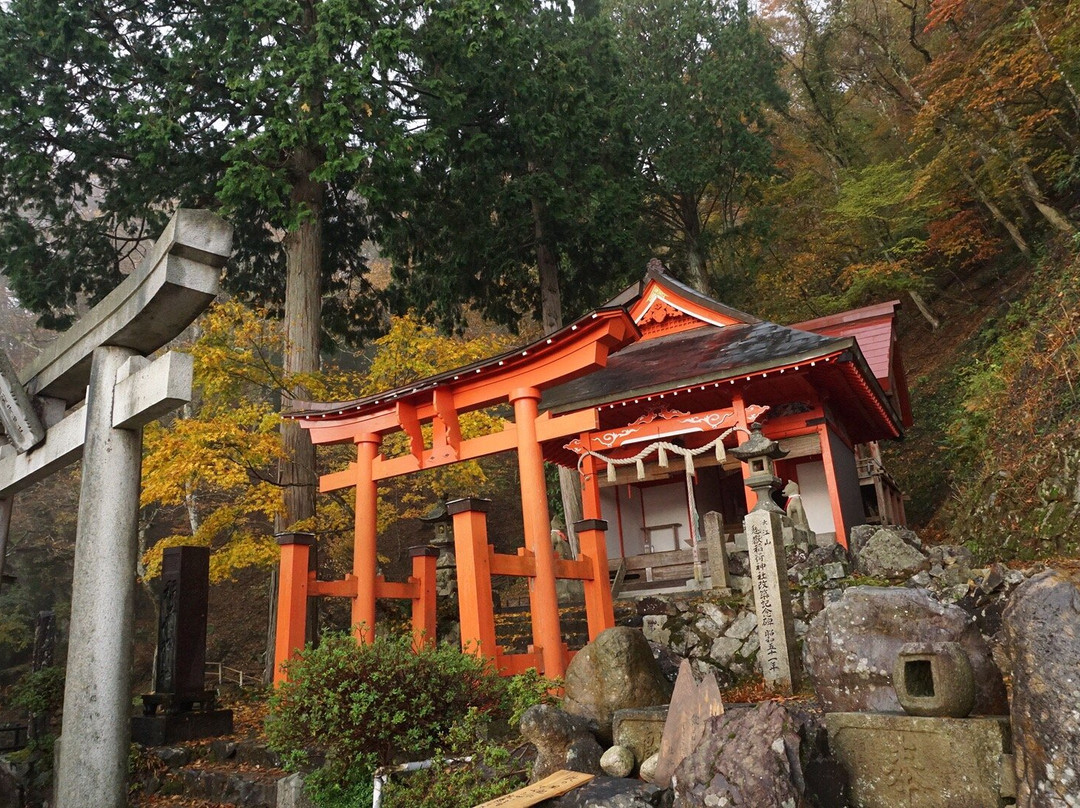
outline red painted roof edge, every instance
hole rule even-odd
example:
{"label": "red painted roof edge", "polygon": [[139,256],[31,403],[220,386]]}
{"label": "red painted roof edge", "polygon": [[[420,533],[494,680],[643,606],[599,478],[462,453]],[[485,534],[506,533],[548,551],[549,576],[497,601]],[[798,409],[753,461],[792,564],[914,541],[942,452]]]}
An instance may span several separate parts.
{"label": "red painted roof edge", "polygon": [[869,402],[872,409],[876,411],[893,431],[895,439],[903,436],[903,416],[897,409],[873,374],[857,343],[852,339],[853,343],[849,349],[851,360],[845,363],[841,357],[841,365],[847,367],[852,375],[852,381],[856,381],[863,399]]}
{"label": "red painted roof edge", "polygon": [[630,342],[640,338],[640,331],[623,307],[602,308],[585,315],[557,331],[542,337],[524,346],[518,346],[495,356],[415,381],[404,386],[348,401],[334,402],[295,402],[306,408],[283,413],[283,419],[302,420],[309,418],[332,419],[336,417],[352,418],[366,411],[407,400],[413,396],[430,391],[447,382],[453,382],[460,376],[479,373],[487,369],[497,368],[506,363],[530,354],[542,353],[554,343],[563,341],[598,319],[624,318],[635,336]]}
{"label": "red painted roof edge", "polygon": [[808,331],[815,331],[824,328],[855,323],[860,321],[888,315],[894,315],[901,306],[901,301],[897,300],[887,302],[837,313],[790,325],[790,327]]}
{"label": "red painted roof edge", "polygon": [[651,261],[644,278],[632,284],[606,303],[604,307],[620,306],[629,310],[644,294],[651,280],[670,292],[691,302],[713,312],[743,323],[754,323],[763,322],[760,318],[726,305],[675,279],[664,270],[654,266]]}

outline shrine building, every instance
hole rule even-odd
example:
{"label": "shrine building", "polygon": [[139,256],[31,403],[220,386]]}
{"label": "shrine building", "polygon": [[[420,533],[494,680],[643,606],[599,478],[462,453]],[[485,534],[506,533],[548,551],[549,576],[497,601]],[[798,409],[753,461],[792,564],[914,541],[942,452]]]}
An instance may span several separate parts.
{"label": "shrine building", "polygon": [[[651,267],[644,279],[595,311],[530,345],[389,391],[348,402],[322,403],[291,414],[319,444],[355,443],[358,459],[347,469],[321,477],[321,491],[356,488],[356,530],[353,572],[340,582],[317,581],[307,570],[307,539],[298,533],[282,537],[277,666],[301,646],[307,597],[323,595],[351,597],[353,623],[361,642],[373,637],[377,597],[411,598],[417,643],[434,637],[434,558],[421,547],[414,552],[412,577],[401,583],[383,581],[376,568],[377,483],[390,477],[506,451],[518,453],[525,536],[517,555],[496,554],[486,541],[486,502],[466,497],[452,502],[463,646],[490,657],[507,674],[533,667],[550,676],[561,675],[570,656],[560,634],[556,579],[582,581],[590,639],[613,623],[611,577],[628,563],[651,574],[675,559],[699,563],[704,543],[700,516],[714,511],[726,539],[737,540],[755,496],[743,483],[745,468],[725,451],[745,441],[755,421],[788,452],[775,466],[778,477],[796,483],[816,541],[845,543],[851,527],[869,522],[904,524],[903,498],[883,467],[877,441],[900,438],[911,423],[910,400],[895,330],[896,301],[787,326],[764,321],[710,299]],[[528,654],[507,654],[495,644],[491,597],[492,575],[528,577],[534,643]],[[577,470],[581,474],[583,519],[576,524],[577,558],[557,558],[552,550],[544,473],[545,461]],[[509,417],[491,434],[463,439],[457,418],[465,412],[493,408]],[[383,437],[400,430],[408,436],[408,450],[394,457],[384,454]]]}

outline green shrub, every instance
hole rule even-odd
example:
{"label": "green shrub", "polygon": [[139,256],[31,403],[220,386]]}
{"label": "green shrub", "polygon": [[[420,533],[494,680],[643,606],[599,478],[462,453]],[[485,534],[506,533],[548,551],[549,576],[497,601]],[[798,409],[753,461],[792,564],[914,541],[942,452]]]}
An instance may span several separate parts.
{"label": "green shrub", "polygon": [[556,704],[558,700],[552,692],[562,688],[562,679],[546,679],[533,668],[529,668],[525,672],[503,680],[505,691],[503,708],[507,715],[510,726],[516,729],[524,712],[530,707],[539,704]]}
{"label": "green shrub", "polygon": [[12,690],[12,704],[25,709],[31,713],[39,715],[51,715],[59,713],[63,700],[65,668],[58,666],[49,666],[24,675]]}
{"label": "green shrub", "polygon": [[450,730],[441,748],[435,755],[432,767],[415,772],[392,774],[383,787],[383,808],[468,808],[506,794],[525,784],[527,771],[503,745],[487,740],[488,718],[473,710]]}
{"label": "green shrub", "polygon": [[505,685],[483,660],[444,646],[413,652],[409,637],[381,637],[373,643],[361,646],[349,635],[324,636],[318,648],[307,647],[297,659],[287,663],[288,680],[271,698],[267,729],[268,740],[293,769],[307,764],[309,750],[325,754],[324,775],[346,790],[368,778],[376,767],[400,761],[428,758],[441,744],[454,726],[474,708],[479,716],[497,713],[505,698]]}

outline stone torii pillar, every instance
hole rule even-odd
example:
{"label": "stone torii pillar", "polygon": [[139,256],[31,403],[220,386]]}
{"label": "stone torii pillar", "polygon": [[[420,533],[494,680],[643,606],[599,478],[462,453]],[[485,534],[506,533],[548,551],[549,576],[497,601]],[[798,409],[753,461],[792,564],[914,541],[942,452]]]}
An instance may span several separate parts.
{"label": "stone torii pillar", "polygon": [[[232,227],[208,211],[180,210],[136,270],[65,333],[15,380],[9,368],[0,367],[0,417],[12,443],[0,449],[0,517],[9,511],[13,494],[79,458],[83,458],[61,743],[55,788],[57,808],[123,808],[126,804],[126,780],[130,730],[133,615],[143,426],[191,399],[192,357],[170,352],[153,361],[144,358],[178,336],[213,300],[218,291],[220,271],[231,251]],[[43,424],[34,410],[44,412]]]}

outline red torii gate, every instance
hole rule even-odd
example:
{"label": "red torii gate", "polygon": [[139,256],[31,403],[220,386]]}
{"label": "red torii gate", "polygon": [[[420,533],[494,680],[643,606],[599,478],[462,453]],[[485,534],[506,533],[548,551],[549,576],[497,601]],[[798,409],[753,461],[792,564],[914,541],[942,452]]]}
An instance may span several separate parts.
{"label": "red torii gate", "polygon": [[[284,679],[281,664],[303,645],[308,596],[333,595],[352,598],[351,619],[360,642],[373,640],[377,597],[409,598],[413,601],[413,630],[418,642],[434,639],[434,559],[414,555],[413,576],[405,583],[388,583],[376,574],[376,511],[379,480],[511,450],[518,452],[525,544],[517,556],[493,554],[487,544],[483,501],[461,500],[451,504],[460,574],[467,578],[462,589],[474,596],[460,598],[463,648],[492,657],[504,673],[536,667],[551,678],[563,675],[569,655],[562,641],[556,587],[557,577],[583,580],[590,639],[614,624],[603,522],[593,458],[586,458],[582,522],[577,524],[581,553],[577,560],[556,559],[550,541],[542,442],[592,432],[600,425],[594,408],[557,417],[539,413],[538,404],[543,390],[605,366],[608,356],[641,336],[624,307],[597,310],[540,341],[406,387],[349,402],[311,405],[310,410],[288,414],[310,433],[313,444],[356,443],[358,459],[345,470],[322,476],[319,489],[325,492],[356,486],[354,570],[341,581],[323,582],[307,571],[310,537],[298,533],[280,537],[281,551],[274,682]],[[529,576],[534,652],[520,655],[502,655],[495,645],[490,574]],[[468,439],[461,438],[460,414],[504,403],[512,405],[515,419],[498,432]],[[403,430],[409,438],[409,452],[401,456],[386,458],[380,452],[383,436]],[[421,426],[432,425],[432,444],[426,446]]]}

